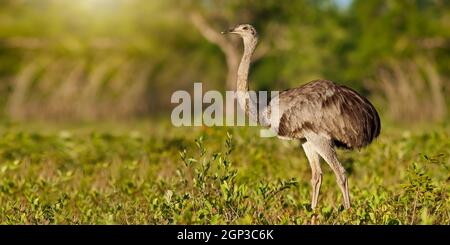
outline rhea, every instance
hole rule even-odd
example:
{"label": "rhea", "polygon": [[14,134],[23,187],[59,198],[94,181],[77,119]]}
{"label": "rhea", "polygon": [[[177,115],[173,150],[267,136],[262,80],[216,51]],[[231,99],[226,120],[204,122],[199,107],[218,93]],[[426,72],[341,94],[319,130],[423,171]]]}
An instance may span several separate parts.
{"label": "rhea", "polygon": [[[347,174],[345,169],[339,161],[336,152],[336,148],[357,149],[367,146],[379,135],[381,126],[379,116],[375,108],[367,99],[348,87],[326,80],[315,80],[298,87],[280,92],[276,98],[271,100],[268,106],[262,111],[253,111],[258,107],[254,101],[248,98],[248,77],[251,59],[258,42],[258,34],[254,27],[248,24],[241,24],[222,33],[238,34],[243,39],[244,51],[237,73],[237,89],[238,103],[252,120],[256,120],[263,126],[274,128],[279,138],[293,140],[300,140],[307,159],[308,159],[312,172],[311,182],[312,186],[312,194],[311,207],[316,209],[322,180],[322,173],[319,156],[328,164],[333,171],[343,196],[343,204],[346,209],[351,207]],[[277,115],[274,121],[274,105],[273,101],[277,101]]]}

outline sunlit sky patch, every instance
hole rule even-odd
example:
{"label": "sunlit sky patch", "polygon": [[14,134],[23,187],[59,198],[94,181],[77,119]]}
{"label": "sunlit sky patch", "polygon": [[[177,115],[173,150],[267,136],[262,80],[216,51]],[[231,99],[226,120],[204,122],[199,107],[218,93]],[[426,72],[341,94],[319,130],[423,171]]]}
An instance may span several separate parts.
{"label": "sunlit sky patch", "polygon": [[104,9],[107,8],[113,8],[122,2],[124,1],[112,0],[78,0],[78,3],[83,7],[90,10]]}
{"label": "sunlit sky patch", "polygon": [[352,0],[334,0],[339,6],[345,8],[347,7],[351,4]]}

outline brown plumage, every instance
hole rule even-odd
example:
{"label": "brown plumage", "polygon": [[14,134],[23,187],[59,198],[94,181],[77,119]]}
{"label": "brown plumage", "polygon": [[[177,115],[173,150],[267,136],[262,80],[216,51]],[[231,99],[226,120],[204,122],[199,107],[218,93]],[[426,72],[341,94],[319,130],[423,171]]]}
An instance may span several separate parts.
{"label": "brown plumage", "polygon": [[284,91],[280,93],[279,98],[281,117],[279,124],[278,134],[284,137],[301,139],[305,137],[305,132],[310,131],[317,133],[324,133],[330,136],[336,146],[350,149],[361,148],[371,143],[373,139],[379,135],[380,131],[380,120],[377,112],[371,103],[366,99],[353,90],[345,86],[339,85],[327,80],[315,80],[297,88]]}
{"label": "brown plumage", "polygon": [[227,33],[233,33],[241,36],[244,44],[244,52],[239,66],[237,79],[238,101],[240,106],[249,115],[251,119],[258,122],[263,126],[269,126],[277,133],[280,138],[301,140],[304,151],[310,165],[312,172],[311,182],[312,186],[312,195],[311,208],[315,208],[317,204],[322,180],[322,173],[319,156],[323,158],[335,173],[337,182],[343,195],[344,208],[350,208],[350,198],[346,170],[338,160],[335,147],[344,147],[350,149],[360,148],[369,145],[380,133],[381,126],[379,116],[373,105],[366,99],[350,88],[325,80],[318,80],[310,82],[302,86],[281,92],[266,108],[259,112],[255,101],[247,101],[248,95],[248,76],[252,55],[258,43],[258,36],[256,30],[251,25],[243,24],[230,29]]}

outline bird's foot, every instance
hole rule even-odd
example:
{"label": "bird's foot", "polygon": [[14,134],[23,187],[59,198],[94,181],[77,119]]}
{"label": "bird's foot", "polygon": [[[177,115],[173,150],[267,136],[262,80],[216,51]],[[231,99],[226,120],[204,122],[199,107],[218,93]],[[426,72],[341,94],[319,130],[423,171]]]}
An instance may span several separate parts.
{"label": "bird's foot", "polygon": [[319,225],[318,219],[318,215],[317,214],[313,214],[311,217],[311,221],[310,224],[313,225]]}

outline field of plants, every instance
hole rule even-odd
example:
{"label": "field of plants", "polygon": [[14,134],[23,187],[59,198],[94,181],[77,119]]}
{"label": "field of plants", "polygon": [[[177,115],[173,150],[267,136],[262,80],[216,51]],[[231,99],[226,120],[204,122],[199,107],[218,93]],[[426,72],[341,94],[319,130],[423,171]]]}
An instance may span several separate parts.
{"label": "field of plants", "polygon": [[[232,0],[201,1],[159,0],[0,0],[0,224],[450,224],[449,184],[450,180],[450,10],[450,1],[438,0],[315,0],[278,1]],[[216,91],[223,95],[236,90],[236,76],[243,51],[242,40],[237,36],[219,34],[239,23],[250,23],[257,31],[259,42],[253,55],[249,77],[249,89],[256,91],[282,91],[318,79],[327,79],[351,88],[370,100],[378,111],[382,122],[381,135],[369,147],[356,151],[339,150],[338,156],[348,173],[352,209],[344,210],[340,191],[334,174],[326,163],[322,162],[324,178],[317,208],[311,211],[311,170],[299,142],[259,137],[259,127],[174,127],[170,122],[170,115],[176,105],[171,98],[177,90],[194,96],[192,102],[201,101],[193,89],[195,83],[202,83],[203,92]]]}
{"label": "field of plants", "polygon": [[191,128],[173,128],[168,122],[152,120],[125,124],[100,124],[46,126],[37,124],[25,125],[3,123],[0,132],[0,223],[5,224],[312,224],[450,224],[450,207],[448,186],[450,179],[450,126],[444,125],[432,128],[407,131],[393,126],[385,126],[379,138],[368,148],[356,152],[339,151],[339,155],[348,172],[353,207],[349,210],[343,210],[340,190],[335,183],[334,175],[328,166],[322,162],[324,177],[318,208],[310,210],[310,168],[298,142],[283,141],[273,138],[260,138],[258,128],[195,127]]}

